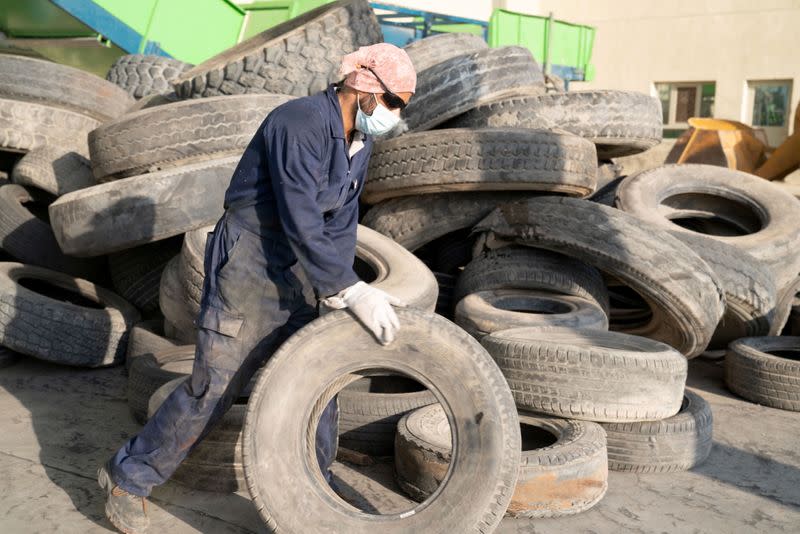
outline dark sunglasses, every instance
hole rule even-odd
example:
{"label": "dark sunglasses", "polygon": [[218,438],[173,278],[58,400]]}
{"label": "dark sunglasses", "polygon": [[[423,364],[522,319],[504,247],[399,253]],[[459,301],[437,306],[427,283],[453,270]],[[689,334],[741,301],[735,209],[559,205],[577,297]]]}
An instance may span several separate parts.
{"label": "dark sunglasses", "polygon": [[374,75],[384,89],[383,99],[386,103],[390,109],[397,109],[404,110],[407,104],[401,97],[391,91],[388,87],[381,79],[373,69],[368,67],[367,69]]}

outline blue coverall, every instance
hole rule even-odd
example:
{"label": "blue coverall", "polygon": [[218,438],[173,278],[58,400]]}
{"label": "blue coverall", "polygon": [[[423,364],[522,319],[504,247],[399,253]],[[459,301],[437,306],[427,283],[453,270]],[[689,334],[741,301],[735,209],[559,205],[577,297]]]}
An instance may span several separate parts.
{"label": "blue coverall", "polygon": [[[204,261],[205,279],[199,316],[196,354],[191,378],[174,391],[137,435],[128,441],[109,462],[112,479],[124,490],[138,496],[148,496],[152,488],[167,481],[183,459],[230,407],[255,372],[291,334],[317,317],[317,299],[334,294],[360,280],[353,269],[359,196],[362,190],[373,140],[365,135],[363,148],[350,157],[336,91],[332,84],[324,93],[287,102],[271,112],[260,126],[238,164],[225,197],[225,213],[208,236]],[[338,426],[338,417],[335,400],[323,412],[316,439],[316,455],[326,478],[335,454]]]}

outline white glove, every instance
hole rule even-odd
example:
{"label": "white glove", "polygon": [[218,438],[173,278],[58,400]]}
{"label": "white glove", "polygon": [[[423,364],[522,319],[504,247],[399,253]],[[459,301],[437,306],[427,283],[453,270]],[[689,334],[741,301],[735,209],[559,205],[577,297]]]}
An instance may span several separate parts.
{"label": "white glove", "polygon": [[366,327],[370,329],[377,338],[383,345],[387,345],[393,341],[400,324],[392,306],[405,307],[405,303],[381,290],[360,281],[342,291],[338,295],[323,300],[324,304],[335,309],[349,308],[353,313]]}

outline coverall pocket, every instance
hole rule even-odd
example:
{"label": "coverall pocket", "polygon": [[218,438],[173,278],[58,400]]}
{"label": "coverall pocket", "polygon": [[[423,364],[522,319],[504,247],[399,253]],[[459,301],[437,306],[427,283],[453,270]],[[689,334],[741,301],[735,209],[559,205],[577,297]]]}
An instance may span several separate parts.
{"label": "coverall pocket", "polygon": [[221,310],[212,306],[206,306],[201,309],[196,322],[197,327],[213,331],[228,337],[234,338],[238,336],[241,330],[245,317]]}

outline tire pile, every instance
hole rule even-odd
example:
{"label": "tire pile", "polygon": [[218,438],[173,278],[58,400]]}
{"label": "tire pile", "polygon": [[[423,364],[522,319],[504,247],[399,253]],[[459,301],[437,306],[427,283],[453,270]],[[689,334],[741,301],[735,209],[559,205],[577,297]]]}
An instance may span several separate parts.
{"label": "tire pile", "polygon": [[[406,301],[413,310],[398,311],[403,327],[392,355],[438,376],[433,392],[414,379],[386,374],[352,375],[339,395],[341,448],[368,455],[394,457],[398,485],[414,500],[428,499],[444,480],[448,486],[419,515],[400,518],[398,531],[413,531],[441,512],[451,531],[465,531],[480,523],[490,531],[503,516],[546,517],[573,514],[593,506],[607,491],[607,469],[644,473],[690,469],[709,455],[713,421],[708,403],[685,387],[688,358],[726,349],[726,381],[733,391],[757,403],[800,411],[799,337],[777,337],[784,328],[797,335],[795,297],[800,287],[800,227],[792,220],[799,201],[765,181],[736,171],[696,165],[668,166],[621,178],[612,159],[646,150],[661,141],[661,114],[658,99],[622,91],[546,92],[544,75],[527,49],[516,47],[491,48],[474,36],[454,34],[428,38],[407,46],[419,76],[417,94],[406,109],[404,127],[376,143],[363,196],[366,212],[358,231],[356,269],[363,279]],[[0,346],[0,367],[13,364],[20,354],[68,365],[95,367],[126,363],[130,410],[141,423],[191,371],[207,234],[222,213],[223,196],[240,155],[267,112],[290,99],[317,92],[335,80],[340,55],[382,39],[377,21],[365,0],[341,0],[277,26],[197,66],[146,56],[126,56],[112,66],[108,80],[37,58],[0,54]],[[342,311],[317,320],[284,345],[263,374],[172,477],[193,488],[215,491],[249,490],[266,523],[292,530],[293,521],[311,521],[317,510],[307,501],[306,517],[281,516],[292,507],[264,503],[300,502],[313,492],[295,480],[260,480],[259,451],[290,446],[270,433],[270,392],[285,388],[299,407],[309,401],[296,369],[323,375],[326,349],[355,363],[372,358],[375,343]],[[287,466],[302,446],[286,451]],[[475,470],[447,470],[452,462]],[[451,435],[467,440],[453,449]],[[330,341],[349,347],[346,356]]]}

